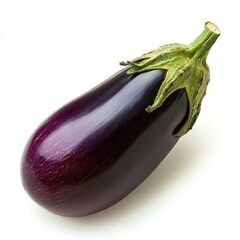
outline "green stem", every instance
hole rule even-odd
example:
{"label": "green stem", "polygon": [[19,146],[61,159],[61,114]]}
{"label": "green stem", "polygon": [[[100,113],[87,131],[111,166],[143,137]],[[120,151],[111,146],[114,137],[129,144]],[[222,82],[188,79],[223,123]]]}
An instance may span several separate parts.
{"label": "green stem", "polygon": [[160,87],[156,97],[152,105],[146,107],[146,111],[150,113],[162,106],[162,105],[169,96],[180,89],[184,89],[188,97],[189,107],[189,111],[188,118],[181,132],[177,137],[180,137],[187,133],[193,126],[199,114],[201,107],[201,103],[205,95],[210,76],[209,73],[209,68],[206,62],[207,55],[210,49],[220,35],[220,32],[217,26],[213,23],[207,22],[202,33],[196,38],[196,40],[189,45],[177,44],[170,44],[162,46],[155,50],[125,63],[123,64],[131,66],[127,73],[132,74],[138,72],[143,72],[156,69],[165,70],[167,71],[166,76]]}
{"label": "green stem", "polygon": [[203,32],[191,43],[188,47],[189,56],[194,59],[202,62],[206,61],[207,56],[209,51],[219,36],[220,34],[220,32],[217,26],[214,24],[210,22],[207,22],[205,25]]}

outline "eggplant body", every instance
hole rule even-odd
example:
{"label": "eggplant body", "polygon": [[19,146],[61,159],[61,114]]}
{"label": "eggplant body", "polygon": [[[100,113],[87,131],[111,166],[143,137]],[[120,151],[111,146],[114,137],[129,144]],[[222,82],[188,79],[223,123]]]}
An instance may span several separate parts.
{"label": "eggplant body", "polygon": [[185,91],[181,90],[177,91],[170,96],[160,108],[151,113],[146,113],[145,108],[153,102],[160,86],[166,75],[165,71],[153,70],[142,73],[127,75],[127,67],[120,71],[92,90],[63,107],[55,113],[40,126],[30,139],[24,152],[21,164],[21,174],[24,187],[27,192],[36,202],[50,211],[59,215],[70,216],[84,216],[100,211],[116,203],[126,196],[148,177],[174,146],[178,140],[174,135],[184,124],[188,111],[188,100]]}

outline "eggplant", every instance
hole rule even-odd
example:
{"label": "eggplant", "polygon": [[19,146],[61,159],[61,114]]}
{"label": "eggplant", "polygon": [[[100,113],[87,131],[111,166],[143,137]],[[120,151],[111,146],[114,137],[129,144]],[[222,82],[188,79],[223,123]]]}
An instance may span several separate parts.
{"label": "eggplant", "polygon": [[163,46],[132,61],[122,62],[121,65],[129,65],[121,70],[93,89],[61,108],[52,115],[37,129],[28,142],[23,154],[21,165],[21,177],[24,188],[34,201],[55,214],[66,216],[83,216],[95,213],[111,206],[125,197],[148,177],[171,150],[180,138],[190,130],[195,122],[200,110],[201,101],[206,91],[206,87],[209,81],[209,70],[205,60],[209,50],[216,40],[220,33],[217,27],[212,23],[207,22],[203,31],[197,39],[189,45],[172,44]]}

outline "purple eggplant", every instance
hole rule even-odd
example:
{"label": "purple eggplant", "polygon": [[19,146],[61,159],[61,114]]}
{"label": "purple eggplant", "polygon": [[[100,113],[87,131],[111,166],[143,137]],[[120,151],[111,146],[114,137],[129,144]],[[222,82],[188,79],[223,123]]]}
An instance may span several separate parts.
{"label": "purple eggplant", "polygon": [[[156,57],[156,53],[163,54],[158,49],[126,64],[130,65],[108,79],[100,85],[63,107],[52,115],[38,128],[29,141],[24,152],[21,164],[21,173],[23,186],[30,196],[39,204],[54,213],[65,216],[82,216],[92,214],[107,208],[124,198],[148,177],[170,151],[182,135],[186,133],[192,126],[199,112],[192,110],[193,103],[187,87],[174,88],[174,83],[166,83],[171,69],[146,65],[150,61],[154,62],[149,56]],[[157,97],[161,95],[160,89],[164,87],[162,94],[167,96],[160,105]],[[180,69],[176,73],[179,78],[186,73]],[[201,82],[201,86],[207,81],[203,78]],[[208,70],[207,64],[203,62],[204,67]],[[210,27],[204,28],[209,31]],[[193,48],[191,43],[189,49]],[[211,30],[212,34],[217,33]],[[173,88],[172,92],[167,94]]]}

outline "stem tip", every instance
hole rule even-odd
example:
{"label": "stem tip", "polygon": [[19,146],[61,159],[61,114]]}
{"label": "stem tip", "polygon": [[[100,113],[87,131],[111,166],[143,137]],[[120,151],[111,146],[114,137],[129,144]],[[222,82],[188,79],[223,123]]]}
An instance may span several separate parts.
{"label": "stem tip", "polygon": [[205,25],[208,29],[218,35],[222,34],[221,33],[218,27],[218,26],[211,22],[206,22]]}

